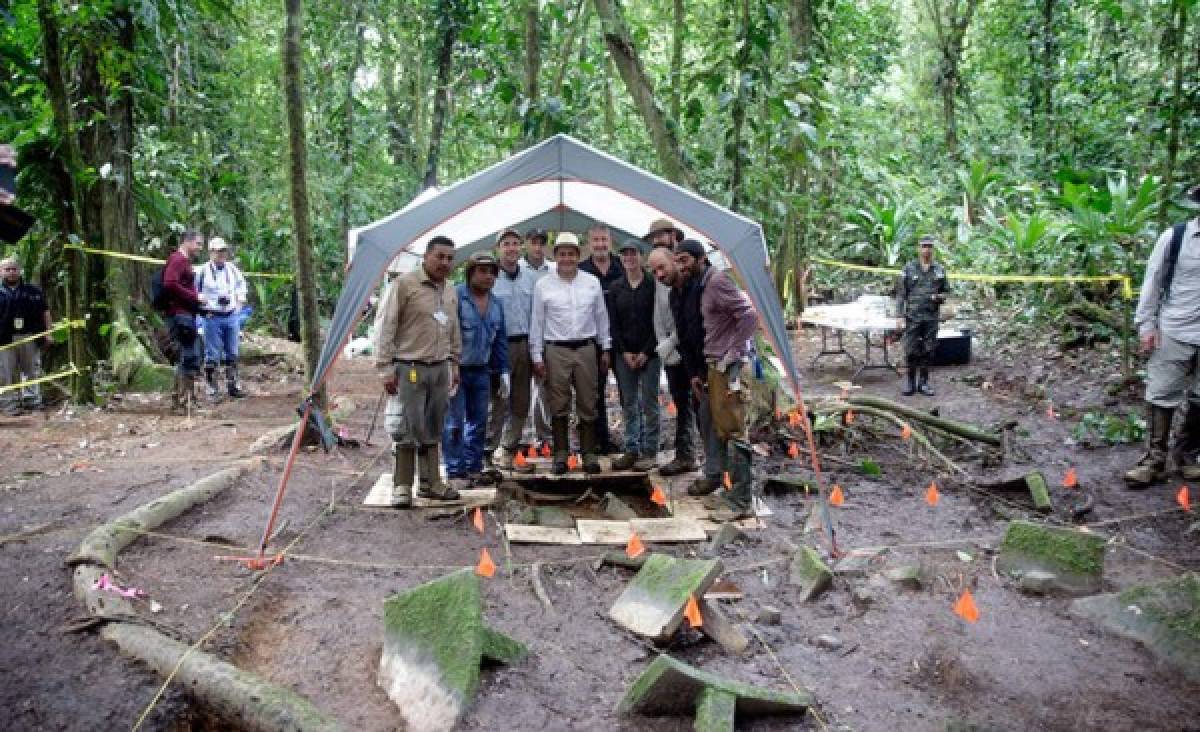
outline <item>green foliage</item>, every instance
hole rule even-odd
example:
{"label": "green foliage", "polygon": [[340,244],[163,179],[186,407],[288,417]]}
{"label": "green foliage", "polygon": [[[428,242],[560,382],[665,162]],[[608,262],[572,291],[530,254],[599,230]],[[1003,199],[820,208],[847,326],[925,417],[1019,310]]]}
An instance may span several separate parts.
{"label": "green foliage", "polygon": [[1144,419],[1136,415],[1120,415],[1097,411],[1086,412],[1072,432],[1075,439],[1081,441],[1101,441],[1110,445],[1142,442],[1147,424]]}

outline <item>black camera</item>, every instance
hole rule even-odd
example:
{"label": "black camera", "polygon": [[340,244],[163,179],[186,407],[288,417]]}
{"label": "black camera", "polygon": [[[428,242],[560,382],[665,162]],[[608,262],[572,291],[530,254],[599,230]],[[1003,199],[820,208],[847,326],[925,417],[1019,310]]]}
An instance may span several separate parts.
{"label": "black camera", "polygon": [[230,298],[227,296],[218,296],[217,302],[219,306],[228,306],[230,303]]}

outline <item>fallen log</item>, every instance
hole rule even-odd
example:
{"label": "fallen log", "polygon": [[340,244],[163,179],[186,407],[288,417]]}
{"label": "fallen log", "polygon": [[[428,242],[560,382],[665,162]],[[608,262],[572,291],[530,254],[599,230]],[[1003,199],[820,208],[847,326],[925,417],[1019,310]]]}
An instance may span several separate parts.
{"label": "fallen log", "polygon": [[1001,446],[1001,436],[981,429],[973,425],[941,417],[880,397],[869,395],[858,395],[849,397],[845,400],[848,404],[859,406],[868,406],[902,415],[912,420],[935,427],[941,430],[964,438],[997,446]]}

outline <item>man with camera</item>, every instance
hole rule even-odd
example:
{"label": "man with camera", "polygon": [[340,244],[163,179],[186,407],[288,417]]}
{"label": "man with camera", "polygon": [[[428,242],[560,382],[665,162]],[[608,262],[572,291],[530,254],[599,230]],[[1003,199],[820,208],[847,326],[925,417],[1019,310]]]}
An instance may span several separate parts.
{"label": "man with camera", "polygon": [[204,295],[209,304],[205,311],[203,330],[204,336],[206,392],[208,397],[215,398],[219,392],[216,376],[218,363],[223,367],[228,395],[233,399],[245,396],[239,385],[237,367],[240,333],[239,311],[246,301],[247,291],[245,278],[230,258],[228,243],[221,237],[213,237],[208,244],[210,260],[197,274],[197,290]]}

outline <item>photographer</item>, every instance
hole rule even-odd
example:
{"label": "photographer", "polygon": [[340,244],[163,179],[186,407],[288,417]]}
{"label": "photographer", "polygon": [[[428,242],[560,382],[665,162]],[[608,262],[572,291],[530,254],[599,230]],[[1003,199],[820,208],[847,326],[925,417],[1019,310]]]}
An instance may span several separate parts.
{"label": "photographer", "polygon": [[215,398],[219,391],[216,379],[217,364],[223,366],[228,396],[241,399],[244,395],[238,382],[237,364],[240,329],[238,314],[247,297],[246,279],[231,260],[228,245],[221,237],[213,237],[208,244],[210,259],[200,270],[197,276],[197,289],[204,297],[207,304],[204,313],[205,372],[207,397]]}

